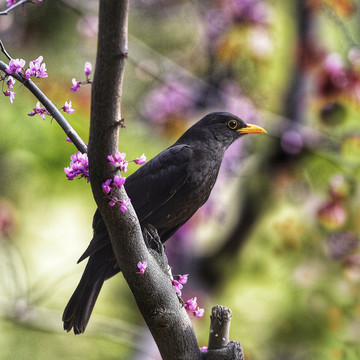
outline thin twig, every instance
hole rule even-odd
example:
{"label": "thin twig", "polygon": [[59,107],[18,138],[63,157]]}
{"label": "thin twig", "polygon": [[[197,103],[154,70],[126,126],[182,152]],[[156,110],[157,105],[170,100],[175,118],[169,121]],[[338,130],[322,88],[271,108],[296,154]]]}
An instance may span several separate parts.
{"label": "thin twig", "polygon": [[30,2],[28,3],[32,3],[34,1],[32,0],[20,0],[20,1],[14,4],[5,10],[1,12],[0,11],[0,15],[8,15],[9,12],[13,10],[17,7],[24,4]]}
{"label": "thin twig", "polygon": [[1,52],[3,52],[6,57],[10,60],[12,59],[11,57],[6,50],[4,46],[2,41],[1,40],[0,38],[0,46]]}
{"label": "thin twig", "polygon": [[[46,96],[35,84],[32,80],[28,80],[18,74],[12,74],[13,77],[20,82],[33,93],[33,94],[42,104],[50,114],[54,118],[64,131],[68,137],[72,140],[77,149],[83,153],[87,152],[87,146],[81,138],[71,126],[65,118],[60,111]],[[5,71],[8,65],[1,61],[0,62],[0,70]]]}

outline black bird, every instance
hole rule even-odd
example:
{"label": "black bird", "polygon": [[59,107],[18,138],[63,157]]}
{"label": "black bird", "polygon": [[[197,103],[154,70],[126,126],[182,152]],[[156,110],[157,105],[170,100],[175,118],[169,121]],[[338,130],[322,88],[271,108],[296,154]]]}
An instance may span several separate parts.
{"label": "black bird", "polygon": [[[207,200],[215,183],[225,151],[233,142],[245,134],[258,133],[267,133],[261,127],[246,124],[237,116],[224,112],[216,112],[208,114],[190,128],[171,146],[159,154],[141,167],[126,180],[125,188],[139,219],[141,227],[150,224],[156,228],[163,243],[180,228]],[[100,212],[96,210],[93,220],[94,235],[85,253],[80,257],[79,262],[89,257],[88,262],[77,288],[68,303],[63,314],[64,329],[69,331],[73,328],[75,334],[83,333],[86,327],[101,288],[105,280],[117,274],[120,270],[115,258],[108,233]]]}

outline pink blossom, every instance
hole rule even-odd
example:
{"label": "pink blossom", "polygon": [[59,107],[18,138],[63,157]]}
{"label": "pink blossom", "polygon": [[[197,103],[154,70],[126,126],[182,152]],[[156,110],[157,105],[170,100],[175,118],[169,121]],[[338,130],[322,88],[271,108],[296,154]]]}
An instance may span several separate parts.
{"label": "pink blossom", "polygon": [[199,318],[203,317],[204,313],[204,309],[203,308],[199,308],[198,306],[197,310],[194,311],[194,316],[198,318]]}
{"label": "pink blossom", "polygon": [[11,104],[13,103],[16,93],[11,91],[6,90],[4,93],[4,95],[9,97]]}
{"label": "pink blossom", "polygon": [[7,7],[10,7],[15,4],[17,0],[7,0]]}
{"label": "pink blossom", "polygon": [[112,180],[113,179],[108,179],[103,183],[102,184],[102,188],[104,193],[107,194],[111,192],[111,185],[110,187]]}
{"label": "pink blossom", "polygon": [[84,67],[84,71],[87,78],[91,73],[92,71],[92,64],[90,62],[86,62]]}
{"label": "pink blossom", "polygon": [[113,199],[112,198],[109,202],[109,206],[113,207],[114,206],[115,206],[118,201],[119,200]]}
{"label": "pink blossom", "polygon": [[120,165],[120,170],[123,172],[127,172],[128,162],[129,161],[123,161]]}
{"label": "pink blossom", "polygon": [[24,69],[25,64],[25,60],[21,59],[11,59],[9,63],[9,67],[4,71],[8,74],[15,74],[20,73],[25,70]]}
{"label": "pink blossom", "polygon": [[28,81],[29,80],[32,74],[31,70],[29,68],[25,70],[25,77]]}
{"label": "pink blossom", "polygon": [[66,168],[64,168],[64,170],[68,179],[69,180],[73,180],[77,177],[81,178],[84,177],[89,181],[89,173],[88,162],[88,158],[86,153],[82,154],[81,151],[70,156],[71,159],[70,166]]}
{"label": "pink blossom", "polygon": [[81,82],[76,80],[74,77],[72,80],[73,87],[72,85],[71,89],[74,93],[75,92],[81,87]]}
{"label": "pink blossom", "polygon": [[181,291],[183,287],[182,283],[181,285],[177,280],[172,280],[172,284],[176,293],[177,293],[180,297],[182,293]]}
{"label": "pink blossom", "polygon": [[188,310],[192,311],[196,310],[197,306],[198,306],[197,301],[197,297],[196,297],[189,299],[184,305],[184,307]]}
{"label": "pink blossom", "polygon": [[146,162],[146,155],[145,157],[144,153],[139,157],[141,158],[136,158],[135,161],[136,164],[141,165],[145,164]]}
{"label": "pink blossom", "polygon": [[43,57],[41,56],[39,56],[36,60],[30,61],[29,66],[29,70],[31,71],[26,71],[26,78],[29,74],[39,78],[47,78],[48,76],[48,74],[46,72],[46,65],[45,63],[41,64],[42,60],[43,62]]}
{"label": "pink blossom", "polygon": [[115,175],[113,182],[113,186],[118,187],[119,187],[119,188],[123,186],[126,180],[126,177],[122,177],[117,175]]}
{"label": "pink blossom", "polygon": [[126,199],[128,200],[122,200],[120,206],[121,211],[124,212],[128,211],[127,205],[128,206],[130,202],[130,199]]}
{"label": "pink blossom", "polygon": [[75,110],[75,109],[72,108],[72,103],[70,99],[69,104],[66,100],[65,103],[65,105],[60,109],[63,109],[63,111],[70,114],[76,111]]}
{"label": "pink blossom", "polygon": [[37,114],[41,116],[44,121],[45,119],[45,115],[49,115],[49,114],[45,108],[45,107],[40,106],[40,102],[37,102],[35,108],[33,108],[33,112],[29,113],[28,116],[33,116]]}
{"label": "pink blossom", "polygon": [[15,84],[15,79],[11,76],[9,76],[7,81],[6,82],[7,85],[9,89],[13,89],[13,85]]}
{"label": "pink blossom", "polygon": [[139,269],[141,274],[145,274],[144,273],[147,267],[147,263],[146,261],[143,263],[139,261],[137,265],[137,266]]}
{"label": "pink blossom", "polygon": [[187,283],[188,278],[189,274],[184,274],[186,275],[179,275],[178,278],[179,283],[184,285],[185,284]]}
{"label": "pink blossom", "polygon": [[118,150],[113,157],[113,155],[106,156],[109,162],[110,166],[111,165],[119,166],[121,171],[126,172],[127,170],[128,165],[128,161],[125,161],[126,153],[120,153]]}
{"label": "pink blossom", "polygon": [[117,151],[114,156],[111,155],[107,156],[108,162],[109,160],[110,165],[115,165],[120,163],[125,159],[126,155],[126,153],[121,153]]}

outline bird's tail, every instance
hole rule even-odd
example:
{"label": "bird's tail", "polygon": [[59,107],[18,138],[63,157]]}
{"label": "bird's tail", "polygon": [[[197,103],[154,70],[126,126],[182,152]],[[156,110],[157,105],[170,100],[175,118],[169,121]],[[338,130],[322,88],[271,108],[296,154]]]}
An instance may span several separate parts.
{"label": "bird's tail", "polygon": [[84,332],[90,318],[92,312],[100,291],[105,280],[105,274],[98,273],[95,279],[88,278],[91,271],[89,262],[78,285],[68,303],[64,311],[62,319],[63,321],[64,329],[69,332],[73,328],[74,334],[79,334]]}

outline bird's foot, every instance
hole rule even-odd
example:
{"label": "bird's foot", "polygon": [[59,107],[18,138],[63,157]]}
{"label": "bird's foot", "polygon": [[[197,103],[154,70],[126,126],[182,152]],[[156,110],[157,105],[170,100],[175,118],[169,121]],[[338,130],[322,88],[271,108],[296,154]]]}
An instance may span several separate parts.
{"label": "bird's foot", "polygon": [[147,246],[149,250],[155,258],[161,267],[164,271],[164,272],[168,272],[169,264],[168,266],[168,261],[167,257],[165,253],[165,248],[161,241],[161,239],[156,228],[150,224],[148,224],[144,227],[143,232],[143,236]]}

